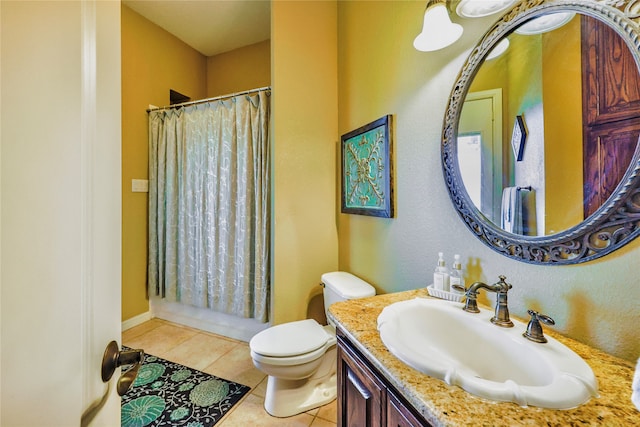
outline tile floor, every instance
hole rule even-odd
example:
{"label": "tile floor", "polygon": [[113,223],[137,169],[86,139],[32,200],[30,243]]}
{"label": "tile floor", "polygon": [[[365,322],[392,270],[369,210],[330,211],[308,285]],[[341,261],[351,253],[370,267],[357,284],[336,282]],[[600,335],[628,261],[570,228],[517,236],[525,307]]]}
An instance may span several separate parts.
{"label": "tile floor", "polygon": [[290,418],[278,418],[270,416],[263,408],[264,397],[267,379],[265,375],[254,367],[247,343],[158,319],[153,319],[123,332],[122,344],[134,348],[142,348],[147,353],[226,379],[238,382],[251,387],[251,391],[225,415],[225,416],[215,427],[252,426],[285,426],[336,427],[336,401],[324,406]]}

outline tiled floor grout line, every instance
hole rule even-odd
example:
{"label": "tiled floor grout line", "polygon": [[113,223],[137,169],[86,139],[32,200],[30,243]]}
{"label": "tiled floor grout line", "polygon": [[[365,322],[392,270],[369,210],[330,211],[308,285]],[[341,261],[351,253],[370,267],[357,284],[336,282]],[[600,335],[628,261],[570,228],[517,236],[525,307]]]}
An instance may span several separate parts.
{"label": "tiled floor grout line", "polygon": [[227,418],[229,418],[232,413],[238,409],[243,402],[251,394],[254,389],[252,388],[235,404],[233,406],[229,411],[227,411],[217,424],[222,425]]}

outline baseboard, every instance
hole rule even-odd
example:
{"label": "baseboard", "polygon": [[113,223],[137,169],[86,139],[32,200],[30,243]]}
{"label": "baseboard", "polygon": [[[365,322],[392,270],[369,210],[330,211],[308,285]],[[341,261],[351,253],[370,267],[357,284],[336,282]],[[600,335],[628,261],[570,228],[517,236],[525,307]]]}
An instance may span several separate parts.
{"label": "baseboard", "polygon": [[138,315],[126,320],[122,322],[122,331],[124,331],[131,328],[141,324],[151,319],[152,315],[150,311],[146,312]]}
{"label": "baseboard", "polygon": [[246,319],[231,315],[216,312],[211,310],[188,306],[178,303],[168,302],[162,299],[152,298],[150,301],[150,309],[152,317],[169,321],[234,339],[247,342],[258,332],[265,329],[271,325],[267,323],[261,323],[253,319]]}

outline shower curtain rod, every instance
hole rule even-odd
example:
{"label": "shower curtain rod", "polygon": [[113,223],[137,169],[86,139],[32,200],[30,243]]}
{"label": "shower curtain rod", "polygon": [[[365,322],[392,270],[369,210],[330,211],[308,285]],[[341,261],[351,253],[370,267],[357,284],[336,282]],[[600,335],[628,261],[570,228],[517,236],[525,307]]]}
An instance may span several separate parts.
{"label": "shower curtain rod", "polygon": [[173,105],[160,107],[150,108],[146,110],[148,113],[152,111],[164,110],[173,108],[177,108],[185,106],[192,105],[220,100],[225,99],[232,98],[236,96],[244,95],[265,90],[270,90],[271,88],[269,85],[264,87],[258,88],[248,90],[225,95],[204,99],[194,101],[190,101]]}

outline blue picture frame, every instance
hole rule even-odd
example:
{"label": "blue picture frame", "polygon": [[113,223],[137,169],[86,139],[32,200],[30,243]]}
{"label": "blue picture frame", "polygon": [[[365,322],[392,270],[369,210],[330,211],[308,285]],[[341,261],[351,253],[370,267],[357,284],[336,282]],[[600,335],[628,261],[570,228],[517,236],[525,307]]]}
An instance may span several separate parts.
{"label": "blue picture frame", "polygon": [[392,152],[392,115],[387,115],[355,130],[341,136],[341,150],[342,154],[341,169],[341,213],[390,218],[394,218]]}

